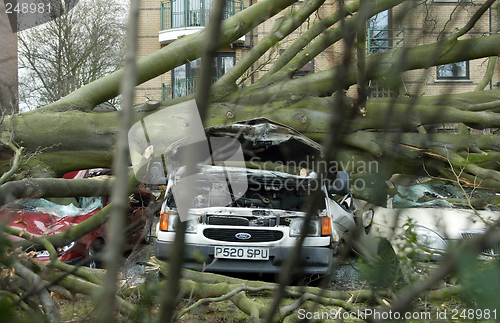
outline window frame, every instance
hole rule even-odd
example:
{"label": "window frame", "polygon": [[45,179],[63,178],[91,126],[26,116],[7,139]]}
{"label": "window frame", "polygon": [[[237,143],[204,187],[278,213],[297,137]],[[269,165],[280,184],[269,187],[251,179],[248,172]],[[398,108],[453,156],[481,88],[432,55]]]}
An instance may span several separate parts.
{"label": "window frame", "polygon": [[[200,60],[199,63],[194,64],[195,61],[193,61],[177,67],[171,70],[171,84],[172,97],[175,98],[181,97],[186,95],[192,93],[194,87],[196,87],[197,79],[197,75],[196,71],[201,65],[201,60],[199,59],[195,60]],[[215,73],[212,78],[212,83],[221,77],[225,74],[222,66],[223,66],[222,62],[223,58],[229,57],[233,59],[233,65],[231,68],[236,64],[236,52],[219,52],[214,58],[214,62],[212,65],[212,73]],[[182,66],[185,70],[183,74],[184,77],[178,78],[175,77],[176,73],[176,69]],[[194,65],[197,68],[193,68]],[[177,87],[174,86],[177,84]]]}
{"label": "window frame", "polygon": [[[393,17],[392,8],[390,8],[381,12],[367,20],[366,27],[366,35],[367,47],[366,49],[368,54],[374,54],[381,53],[393,48]],[[376,50],[372,49],[374,48],[368,45],[376,41],[371,39],[378,39],[371,37],[372,33],[369,32],[372,30],[385,30],[387,35],[385,40],[377,40],[380,42],[387,42],[387,46],[379,47],[375,46]],[[370,28],[383,22],[386,27],[382,28]]]}
{"label": "window frame", "polygon": [[[461,81],[466,81],[470,80],[470,68],[469,59],[465,61],[460,62],[445,64],[436,66],[436,80],[439,81],[454,81],[452,80]],[[440,68],[443,66],[454,64],[462,63],[465,62],[465,76],[460,76],[456,75],[450,76],[440,76],[439,73]]]}
{"label": "window frame", "polygon": [[[194,66],[193,62],[189,62],[185,64],[175,68],[171,70],[171,75],[172,97],[177,98],[190,94],[190,88],[196,83],[191,83],[195,80],[192,78],[196,76],[195,69],[190,66]],[[175,69],[184,66],[185,70],[183,78],[177,80],[177,83],[180,84],[181,80],[185,80],[185,86],[181,88],[177,88],[175,93],[174,86],[176,84]],[[183,95],[176,95],[176,93],[180,93]],[[201,59],[196,59],[200,61],[201,66]]]}
{"label": "window frame", "polygon": [[213,58],[216,60],[215,72],[215,76],[217,79],[221,77],[225,74],[222,69],[222,58],[232,57],[233,59],[233,67],[235,66],[236,62],[236,53],[234,52],[219,52],[216,57]]}

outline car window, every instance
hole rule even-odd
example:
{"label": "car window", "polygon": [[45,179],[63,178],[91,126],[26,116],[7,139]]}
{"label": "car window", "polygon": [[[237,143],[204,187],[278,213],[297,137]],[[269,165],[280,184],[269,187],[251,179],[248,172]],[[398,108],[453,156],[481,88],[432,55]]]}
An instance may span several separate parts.
{"label": "car window", "polygon": [[97,208],[102,208],[104,205],[103,201],[103,197],[98,196],[96,197],[79,197],[78,200],[81,209],[88,210],[89,212]]}
{"label": "car window", "polygon": [[419,184],[421,185],[401,186],[397,187],[397,193],[394,197],[392,204],[394,208],[418,208],[422,207],[453,208],[468,208],[468,204],[467,199],[478,198],[485,198],[495,196],[495,192],[487,190],[468,187],[461,187],[457,185],[435,184]]}
{"label": "car window", "polygon": [[72,203],[66,204],[62,201],[57,201],[60,203],[56,203],[43,198],[18,201],[13,205],[14,208],[29,210],[34,212],[45,213],[60,217],[81,215],[86,214],[98,208],[103,208],[103,197],[80,197],[78,203],[75,199]]}

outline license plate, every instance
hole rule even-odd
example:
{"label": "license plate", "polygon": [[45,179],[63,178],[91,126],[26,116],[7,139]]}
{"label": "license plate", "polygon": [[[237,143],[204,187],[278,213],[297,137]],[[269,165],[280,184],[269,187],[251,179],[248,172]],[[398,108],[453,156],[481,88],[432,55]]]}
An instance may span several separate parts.
{"label": "license plate", "polygon": [[215,258],[235,259],[258,260],[269,260],[269,248],[259,247],[239,247],[219,246],[215,246]]}

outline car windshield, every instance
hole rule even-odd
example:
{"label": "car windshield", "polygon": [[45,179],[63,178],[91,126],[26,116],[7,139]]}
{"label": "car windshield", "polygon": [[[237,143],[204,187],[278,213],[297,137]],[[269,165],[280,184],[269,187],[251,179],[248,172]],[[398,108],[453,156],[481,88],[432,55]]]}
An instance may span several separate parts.
{"label": "car windshield", "polygon": [[[488,199],[499,194],[489,190],[466,187],[462,187],[457,185],[437,184],[419,184],[421,185],[399,186],[392,202],[393,208],[418,208],[422,207],[443,208],[470,208],[470,201],[475,202],[479,200],[485,205],[482,208],[486,207],[493,210],[498,210],[498,205],[488,203]],[[472,204],[474,208],[475,203]]]}
{"label": "car windshield", "polygon": [[35,212],[45,213],[60,217],[81,215],[86,214],[98,208],[103,208],[103,197],[78,197],[77,199],[73,198],[55,199],[50,200],[42,198],[37,199],[21,200],[13,204],[12,207],[19,209],[23,209]]}

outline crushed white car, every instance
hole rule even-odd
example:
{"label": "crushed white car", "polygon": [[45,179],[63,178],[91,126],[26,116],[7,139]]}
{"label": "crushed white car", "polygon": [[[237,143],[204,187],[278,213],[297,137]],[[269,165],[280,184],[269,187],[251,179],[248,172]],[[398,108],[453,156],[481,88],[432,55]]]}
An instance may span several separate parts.
{"label": "crushed white car", "polygon": [[[230,138],[240,145],[245,156],[246,167],[233,166],[229,163],[196,166],[195,193],[189,209],[189,217],[185,237],[186,248],[184,264],[186,268],[214,272],[259,273],[279,273],[285,261],[290,255],[303,230],[307,230],[300,258],[300,266],[296,268],[296,274],[326,274],[332,270],[334,257],[338,253],[341,240],[346,232],[356,227],[348,174],[340,171],[334,174],[333,183],[320,179],[317,174],[299,166],[308,155],[321,154],[321,146],[288,127],[262,118],[241,122],[206,129],[207,139],[214,152],[220,138]],[[154,253],[158,259],[169,261],[179,214],[174,197],[174,189],[182,177],[186,168],[179,164],[177,170],[169,173],[166,193],[154,239]],[[309,195],[316,190],[322,195],[321,202],[308,227],[304,228],[305,208]],[[167,150],[166,155],[174,165],[180,149],[179,143]]]}
{"label": "crushed white car", "polygon": [[[391,253],[400,259],[405,257],[419,263],[434,263],[442,259],[443,255],[451,248],[460,243],[473,239],[482,234],[496,221],[500,219],[499,202],[498,192],[477,188],[464,187],[451,183],[429,182],[423,183],[415,183],[405,186],[396,186],[391,189],[396,193],[388,199],[387,207],[381,207],[356,199],[356,219],[359,229],[356,236],[352,238],[355,249],[367,258],[373,258],[390,249]],[[494,246],[482,252],[482,256],[487,257],[500,256],[499,246]]]}

